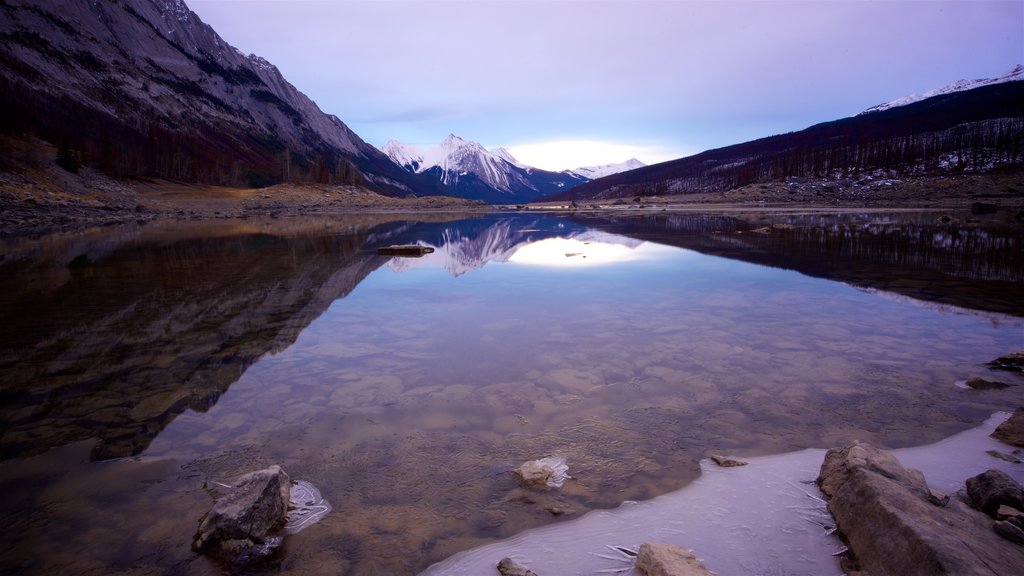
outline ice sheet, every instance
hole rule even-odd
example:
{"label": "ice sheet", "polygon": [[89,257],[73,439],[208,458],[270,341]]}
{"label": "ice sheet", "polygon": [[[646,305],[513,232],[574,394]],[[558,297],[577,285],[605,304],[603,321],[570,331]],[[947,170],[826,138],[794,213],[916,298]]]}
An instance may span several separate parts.
{"label": "ice sheet", "polygon": [[[826,533],[832,521],[814,481],[824,457],[824,449],[810,449],[799,452],[747,459],[748,466],[721,469],[709,461],[701,461],[702,478],[683,489],[640,503],[626,503],[614,510],[590,512],[580,519],[526,532],[509,539],[460,553],[425,570],[426,575],[475,575],[496,573],[495,567],[503,557],[510,557],[540,574],[634,574],[628,556],[610,547],[637,548],[645,541],[667,542],[689,548],[716,574],[760,574],[815,575],[842,574],[835,554],[843,547],[837,537]],[[921,469],[934,490],[944,492],[959,490],[965,479],[992,467],[1001,470],[1024,482],[1024,466],[991,457],[986,450],[1010,453],[1013,448],[989,437],[990,432],[1010,414],[997,412],[982,425],[934,444],[892,451],[904,465]]]}

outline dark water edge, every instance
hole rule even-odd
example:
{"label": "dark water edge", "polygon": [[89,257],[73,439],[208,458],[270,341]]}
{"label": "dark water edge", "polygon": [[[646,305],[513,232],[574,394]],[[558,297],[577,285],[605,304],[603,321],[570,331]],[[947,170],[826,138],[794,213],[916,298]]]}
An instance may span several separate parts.
{"label": "dark water edge", "polygon": [[[371,398],[372,410],[341,398],[308,398],[319,376],[289,380],[287,373],[302,361],[295,343],[337,302],[356,302],[355,289],[390,262],[375,253],[376,246],[417,241],[450,247],[453,269],[470,279],[485,264],[525,242],[598,230],[898,295],[947,315],[980,319],[1006,342],[1020,344],[1024,275],[1022,228],[1010,222],[939,222],[936,214],[787,217],[755,214],[587,218],[521,215],[511,219],[481,217],[456,223],[327,219],[185,227],[133,226],[40,241],[5,251],[0,278],[0,364],[4,428],[0,432],[0,487],[8,495],[1,511],[14,532],[0,559],[4,572],[222,573],[187,549],[195,524],[210,502],[202,484],[275,462],[329,490],[336,512],[319,527],[292,539],[267,570],[300,573],[411,574],[456,551],[533,527],[673,490],[696,478],[698,460],[712,450],[755,455],[836,444],[854,436],[892,447],[932,442],[1024,402],[1024,378],[989,374],[982,363],[998,352],[971,334],[935,334],[948,351],[959,342],[975,351],[942,367],[909,353],[900,359],[858,352],[856,342],[824,359],[792,347],[787,318],[780,317],[777,336],[749,333],[747,344],[677,343],[674,348],[623,349],[616,339],[633,334],[629,321],[596,310],[572,321],[592,336],[592,349],[566,352],[541,375],[518,374],[475,388],[450,381],[487,365],[468,362],[433,382],[412,384],[411,367],[429,361],[429,348],[406,350],[388,364],[359,363],[361,378],[340,395]],[[558,493],[522,490],[506,471],[517,462],[555,450],[568,455],[577,480]],[[1018,387],[985,393],[960,390],[947,382],[957,370],[1010,380]],[[695,316],[722,334],[744,334],[745,315],[760,312],[738,301],[732,317]],[[297,404],[276,417],[256,404],[261,395]],[[860,333],[852,326],[822,325],[811,338]],[[390,322],[365,326],[367,343],[380,331],[403,329],[397,313]],[[169,426],[187,444],[151,446]],[[781,371],[780,380],[764,383],[753,377],[761,365]],[[823,372],[833,375],[809,386],[796,376]],[[341,406],[337,412],[309,410],[317,402]],[[636,332],[677,329],[668,321]]]}

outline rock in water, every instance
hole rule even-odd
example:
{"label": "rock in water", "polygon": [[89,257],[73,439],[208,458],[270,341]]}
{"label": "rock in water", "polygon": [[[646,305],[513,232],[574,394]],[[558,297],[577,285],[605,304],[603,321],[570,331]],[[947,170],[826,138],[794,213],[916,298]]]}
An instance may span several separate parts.
{"label": "rock in water", "polygon": [[716,454],[712,454],[708,457],[720,467],[734,467],[745,466],[749,463],[739,460]]}
{"label": "rock in water", "polygon": [[234,482],[231,491],[216,501],[210,511],[201,519],[199,528],[194,538],[193,548],[197,550],[207,550],[215,547],[232,554],[245,555],[249,551],[258,551],[273,533],[285,525],[290,496],[291,484],[289,477],[278,465],[241,476]]}
{"label": "rock in water", "polygon": [[970,388],[976,390],[995,390],[1004,389],[1010,387],[1010,384],[999,381],[992,381],[984,379],[980,377],[973,377],[966,381],[966,385]]}
{"label": "rock in water", "polygon": [[862,443],[853,443],[846,446],[828,450],[818,480],[823,492],[830,496],[829,509],[862,569],[871,574],[929,575],[940,574],[974,575],[1019,574],[1024,562],[1024,549],[999,536],[993,529],[992,520],[954,497],[946,500],[944,506],[936,506],[920,472],[903,467],[891,454]]}
{"label": "rock in water", "polygon": [[640,548],[637,556],[636,565],[637,570],[647,576],[711,576],[711,572],[688,551],[679,546],[659,543],[643,543]]}
{"label": "rock in water", "polygon": [[1018,408],[1011,416],[1008,420],[999,425],[991,435],[992,437],[1009,444],[1017,446],[1024,447],[1024,408]]}
{"label": "rock in water", "polygon": [[1024,373],[1024,351],[1020,352],[1017,352],[1002,356],[988,363],[991,368],[1016,372]]}
{"label": "rock in water", "polygon": [[537,574],[524,566],[506,557],[501,560],[497,566],[498,572],[503,576],[538,576]]}
{"label": "rock in water", "polygon": [[996,519],[997,512],[1002,504],[1024,512],[1024,488],[1012,478],[1000,470],[989,470],[966,480],[967,491],[975,508]]}
{"label": "rock in water", "polygon": [[545,486],[559,488],[571,477],[567,473],[568,468],[565,457],[548,457],[526,462],[514,471],[526,486],[537,487]]}

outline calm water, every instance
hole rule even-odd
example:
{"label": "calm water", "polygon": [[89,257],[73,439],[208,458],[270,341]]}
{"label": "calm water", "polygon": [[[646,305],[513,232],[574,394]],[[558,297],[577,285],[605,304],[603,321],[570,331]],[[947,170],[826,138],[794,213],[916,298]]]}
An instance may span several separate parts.
{"label": "calm water", "polygon": [[[318,486],[335,509],[323,522],[291,538],[263,570],[305,574],[411,574],[458,551],[535,527],[675,490],[696,478],[699,459],[714,451],[748,456],[835,445],[856,437],[894,448],[935,441],[1024,403],[1024,378],[984,367],[996,356],[1024,349],[1024,225],[998,221],[970,222],[964,214],[944,223],[931,213],[894,215],[658,215],[579,218],[523,214],[421,222],[375,217],[275,221],[169,223],[6,242],[0,264],[1,486],[7,531],[0,561],[4,573],[216,574],[229,571],[189,552],[190,537],[212,500],[204,485],[273,463]],[[558,491],[523,490],[508,471],[527,460],[554,454],[567,457],[573,479]],[[375,247],[411,241],[435,246],[435,253],[420,259],[380,257]],[[1006,390],[977,392],[955,386],[973,375],[1018,384]]]}

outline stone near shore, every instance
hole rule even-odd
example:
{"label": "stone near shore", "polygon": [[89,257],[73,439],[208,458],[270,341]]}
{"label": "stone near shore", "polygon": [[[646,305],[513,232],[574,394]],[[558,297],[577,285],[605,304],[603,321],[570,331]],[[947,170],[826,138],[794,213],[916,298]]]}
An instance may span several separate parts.
{"label": "stone near shore", "polygon": [[1020,447],[1024,447],[1024,407],[1017,409],[1011,416],[1011,417],[997,427],[991,436],[1003,442]]}
{"label": "stone near shore", "polygon": [[711,572],[691,553],[679,546],[660,543],[643,543],[637,555],[636,568],[643,574],[647,576],[711,576]]}
{"label": "stone near shore", "polygon": [[708,457],[720,467],[734,467],[745,466],[749,463],[739,460],[716,454],[712,454]]}
{"label": "stone near shore", "polygon": [[287,474],[278,465],[246,474],[238,478],[229,492],[215,502],[213,506],[201,520],[198,530],[194,537],[193,548],[198,551],[214,551],[237,558],[247,556],[260,556],[269,554],[282,541],[275,533],[285,525],[290,497],[291,482]]}
{"label": "stone near shore", "polygon": [[1024,548],[997,534],[992,519],[973,509],[956,497],[937,499],[929,492],[921,472],[903,467],[891,454],[862,443],[852,443],[841,448],[829,449],[817,480],[823,492],[830,497],[828,506],[861,569],[871,574],[929,575],[940,574],[975,575],[1020,574],[1024,561]]}
{"label": "stone near shore", "polygon": [[548,457],[526,462],[513,471],[525,486],[534,488],[547,487],[560,488],[569,477],[567,472],[568,467],[564,458],[558,457]]}
{"label": "stone near shore", "polygon": [[1000,357],[988,363],[988,366],[994,369],[1006,370],[1013,372],[1024,373],[1024,351],[1009,354]]}
{"label": "stone near shore", "polygon": [[1009,476],[1003,472],[996,470],[989,470],[966,480],[967,492],[974,507],[991,517],[996,519],[998,510],[1004,505],[1024,512],[1024,488]]}
{"label": "stone near shore", "polygon": [[506,557],[501,560],[497,566],[497,570],[501,576],[538,576],[537,574],[526,567]]}
{"label": "stone near shore", "polygon": [[970,388],[976,390],[993,390],[1004,389],[1010,387],[1010,384],[999,381],[994,381],[988,380],[978,377],[973,377],[966,381],[966,385]]}

